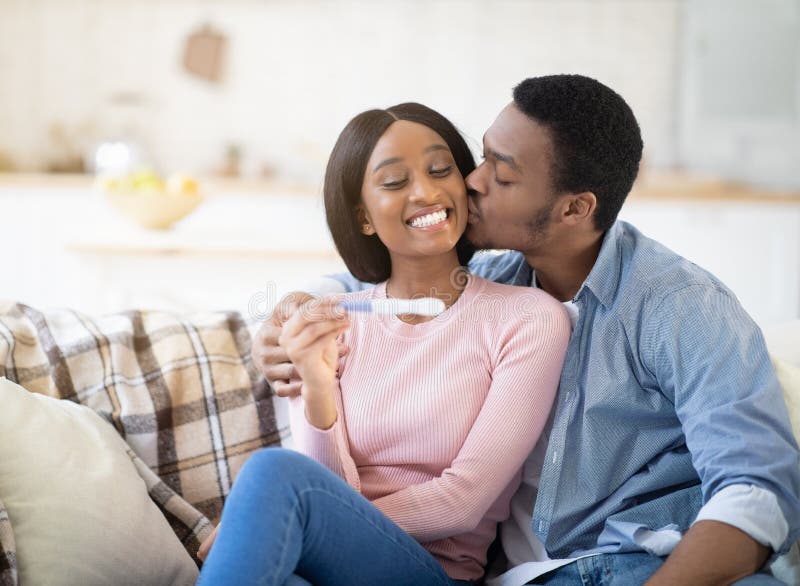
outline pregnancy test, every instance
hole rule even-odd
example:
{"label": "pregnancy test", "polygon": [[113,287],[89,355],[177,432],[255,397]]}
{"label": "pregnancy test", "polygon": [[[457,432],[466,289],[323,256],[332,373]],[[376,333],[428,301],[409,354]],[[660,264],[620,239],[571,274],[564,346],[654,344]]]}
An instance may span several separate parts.
{"label": "pregnancy test", "polygon": [[413,314],[432,317],[437,316],[444,312],[446,308],[442,300],[434,298],[404,299],[392,299],[356,300],[339,302],[338,306],[350,312],[364,312],[399,315],[408,314]]}

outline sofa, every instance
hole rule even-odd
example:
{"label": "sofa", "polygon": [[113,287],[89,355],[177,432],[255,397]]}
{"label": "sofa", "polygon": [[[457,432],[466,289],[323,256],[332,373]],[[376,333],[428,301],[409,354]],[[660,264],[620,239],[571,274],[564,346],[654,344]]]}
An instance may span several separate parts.
{"label": "sofa", "polygon": [[[251,361],[251,339],[258,325],[235,312],[211,312],[183,315],[138,310],[99,317],[64,309],[43,312],[20,303],[0,302],[0,585],[192,584],[198,573],[197,548],[218,521],[225,497],[247,456],[264,447],[290,444],[285,405],[275,397]],[[799,321],[766,330],[768,344],[785,391],[795,433],[800,435],[800,325]],[[800,584],[797,547],[775,564],[775,573],[789,584]]]}
{"label": "sofa", "polygon": [[0,302],[0,585],[193,584],[198,573],[197,549],[219,519],[223,502],[241,466],[253,451],[278,444],[288,436],[288,423],[265,380],[258,373],[251,360],[251,335],[258,325],[231,311],[177,315],[161,312],[133,311],[97,317],[63,309],[44,312],[16,302]]}

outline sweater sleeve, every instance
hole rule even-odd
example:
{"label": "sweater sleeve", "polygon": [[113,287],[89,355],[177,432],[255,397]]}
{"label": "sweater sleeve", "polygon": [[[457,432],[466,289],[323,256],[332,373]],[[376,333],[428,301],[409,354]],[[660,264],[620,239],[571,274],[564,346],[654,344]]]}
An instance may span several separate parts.
{"label": "sweater sleeve", "polygon": [[555,300],[540,297],[529,301],[537,308],[522,319],[507,320],[508,324],[498,324],[491,386],[477,418],[455,460],[440,476],[424,483],[410,486],[372,501],[378,508],[413,537],[422,543],[446,538],[473,530],[516,476],[543,430],[556,393],[570,332],[570,323],[565,308]]}
{"label": "sweater sleeve", "polygon": [[309,423],[305,414],[305,403],[301,397],[290,398],[290,422],[293,436],[297,439],[296,449],[320,463],[342,478],[353,488],[357,491],[361,491],[360,481],[355,463],[350,454],[340,388],[337,380],[335,392],[337,411],[337,419],[333,426],[324,430],[318,428]]}

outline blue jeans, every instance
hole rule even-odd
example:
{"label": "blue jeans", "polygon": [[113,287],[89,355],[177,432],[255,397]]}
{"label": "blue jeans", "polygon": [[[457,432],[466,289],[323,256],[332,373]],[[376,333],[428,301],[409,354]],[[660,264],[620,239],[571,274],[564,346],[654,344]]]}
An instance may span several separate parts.
{"label": "blue jeans", "polygon": [[286,449],[268,448],[254,453],[244,465],[225,504],[218,535],[203,567],[197,584],[211,586],[235,585],[318,586],[371,586],[382,584],[417,586],[451,586],[470,583],[450,579],[435,558],[417,542],[335,474],[306,456]]}
{"label": "blue jeans", "polygon": [[[530,583],[551,586],[638,586],[642,584],[659,569],[665,559],[644,553],[625,553],[621,554],[606,554],[580,559],[575,562],[540,577]],[[733,586],[771,586],[782,585],[782,582],[767,574],[757,574],[735,582]]]}

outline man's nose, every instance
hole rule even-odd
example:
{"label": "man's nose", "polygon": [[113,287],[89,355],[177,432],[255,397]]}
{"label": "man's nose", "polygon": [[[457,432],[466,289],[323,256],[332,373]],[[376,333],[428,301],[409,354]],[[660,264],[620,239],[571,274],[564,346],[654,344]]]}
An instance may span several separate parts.
{"label": "man's nose", "polygon": [[481,163],[464,179],[467,187],[467,192],[469,196],[477,195],[485,192],[483,179],[482,178],[482,170],[485,164],[486,163]]}

